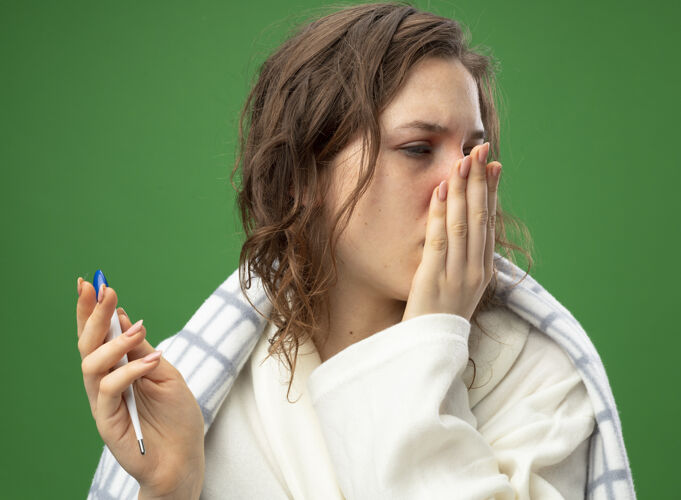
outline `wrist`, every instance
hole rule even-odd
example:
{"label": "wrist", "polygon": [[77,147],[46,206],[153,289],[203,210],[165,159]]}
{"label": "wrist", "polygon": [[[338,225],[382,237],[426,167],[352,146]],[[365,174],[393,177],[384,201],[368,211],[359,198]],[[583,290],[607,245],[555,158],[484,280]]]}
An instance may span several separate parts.
{"label": "wrist", "polygon": [[162,491],[155,490],[152,488],[141,486],[138,495],[138,500],[199,500],[202,489],[203,481],[203,474],[200,478],[185,482],[172,489],[165,489]]}
{"label": "wrist", "polygon": [[156,493],[150,490],[141,487],[138,496],[138,500],[199,500],[202,487],[198,486],[199,487],[182,488],[166,493]]}

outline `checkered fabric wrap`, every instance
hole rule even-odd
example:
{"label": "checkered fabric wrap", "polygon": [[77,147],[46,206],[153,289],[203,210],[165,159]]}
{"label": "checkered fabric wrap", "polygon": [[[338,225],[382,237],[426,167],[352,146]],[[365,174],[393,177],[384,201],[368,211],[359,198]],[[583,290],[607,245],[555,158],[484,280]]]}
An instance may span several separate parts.
{"label": "checkered fabric wrap", "polygon": [[[623,500],[636,499],[632,476],[622,434],[620,418],[602,361],[585,331],[571,313],[529,275],[513,288],[525,272],[495,251],[495,263],[497,270],[497,296],[502,299],[507,307],[558,343],[569,356],[581,374],[594,408],[597,423],[590,438],[588,476],[585,498],[591,500]],[[181,372],[200,406],[204,419],[204,436],[208,430],[240,371],[245,364],[266,326],[266,320],[253,309],[244,296],[239,285],[238,267],[203,303],[181,331],[161,342],[156,348],[164,351],[164,357]],[[123,469],[105,445],[88,494],[88,500],[123,499],[137,499],[139,483]],[[272,305],[266,296],[258,276],[253,275],[252,286],[247,292],[250,299],[265,316],[270,314]]]}

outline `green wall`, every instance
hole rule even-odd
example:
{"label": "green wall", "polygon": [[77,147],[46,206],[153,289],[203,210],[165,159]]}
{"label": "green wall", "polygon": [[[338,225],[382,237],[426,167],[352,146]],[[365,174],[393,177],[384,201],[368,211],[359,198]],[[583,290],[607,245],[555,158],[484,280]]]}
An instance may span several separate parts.
{"label": "green wall", "polygon": [[[75,323],[76,280],[79,275],[91,281],[95,270],[102,267],[131,318],[143,318],[153,345],[181,329],[202,301],[236,268],[242,237],[229,178],[237,136],[236,121],[256,66],[282,39],[289,26],[321,3],[303,0],[231,2],[204,1],[4,2],[0,6],[1,115],[2,318],[6,362],[2,363],[3,498],[85,498],[103,445],[92,419],[82,381]],[[471,28],[474,44],[486,45],[501,62],[503,179],[500,190],[504,209],[520,217],[530,228],[536,247],[533,276],[581,321],[603,359],[619,409],[639,498],[671,498],[676,491],[680,408],[678,359],[681,342],[671,314],[678,300],[679,273],[669,253],[679,246],[679,161],[667,158],[679,132],[679,2],[523,2],[417,1],[414,5],[456,19]]]}

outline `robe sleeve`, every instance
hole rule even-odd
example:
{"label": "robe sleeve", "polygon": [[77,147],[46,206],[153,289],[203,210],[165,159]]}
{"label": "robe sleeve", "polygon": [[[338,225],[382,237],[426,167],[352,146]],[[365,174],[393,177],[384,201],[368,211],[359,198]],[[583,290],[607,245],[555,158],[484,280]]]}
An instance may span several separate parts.
{"label": "robe sleeve", "polygon": [[[540,469],[553,464],[552,475],[557,473],[556,465],[571,455],[575,448],[590,435],[594,424],[593,413],[585,389],[578,404],[566,399],[582,381],[578,372],[567,363],[542,385],[504,405],[486,423],[486,434],[481,433],[469,404],[468,392],[461,376],[468,363],[468,339],[471,324],[464,318],[453,314],[438,313],[419,316],[392,326],[346,348],[320,365],[308,378],[308,388],[343,493],[348,500],[387,498],[394,499],[564,499],[557,489],[540,474]],[[583,484],[576,489],[583,494]]]}

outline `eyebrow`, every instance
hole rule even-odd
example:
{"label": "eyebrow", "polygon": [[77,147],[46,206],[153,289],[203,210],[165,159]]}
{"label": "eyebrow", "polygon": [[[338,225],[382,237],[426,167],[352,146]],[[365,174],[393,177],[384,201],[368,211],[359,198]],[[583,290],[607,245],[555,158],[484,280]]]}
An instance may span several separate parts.
{"label": "eyebrow", "polygon": [[[450,132],[448,128],[440,124],[421,120],[415,120],[396,127],[396,129],[413,128],[435,133],[445,133]],[[470,134],[472,139],[483,139],[484,141],[488,141],[487,131],[479,129],[474,131]]]}

